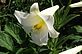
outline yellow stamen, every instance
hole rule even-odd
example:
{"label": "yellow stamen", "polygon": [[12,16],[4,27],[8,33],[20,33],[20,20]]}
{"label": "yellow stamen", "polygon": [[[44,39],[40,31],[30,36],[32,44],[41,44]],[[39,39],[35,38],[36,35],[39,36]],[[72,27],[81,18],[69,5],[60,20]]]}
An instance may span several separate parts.
{"label": "yellow stamen", "polygon": [[34,24],[34,29],[37,29],[38,30],[42,28],[43,24],[44,23],[39,23],[35,25]]}
{"label": "yellow stamen", "polygon": [[38,30],[42,28],[45,23],[44,22],[42,18],[41,20],[41,18],[37,13],[39,12],[36,12],[36,15],[33,17],[38,19],[39,21],[40,19],[40,22],[34,25],[33,28],[34,30]]}

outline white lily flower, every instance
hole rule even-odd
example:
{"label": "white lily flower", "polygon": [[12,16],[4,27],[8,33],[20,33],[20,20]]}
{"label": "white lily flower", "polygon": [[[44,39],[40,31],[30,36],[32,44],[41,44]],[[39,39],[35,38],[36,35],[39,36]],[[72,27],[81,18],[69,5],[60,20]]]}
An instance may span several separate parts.
{"label": "white lily flower", "polygon": [[78,46],[77,46],[71,49],[64,51],[58,54],[76,54],[80,51],[82,50],[82,45]]}
{"label": "white lily flower", "polygon": [[15,13],[14,14],[17,19],[18,20],[20,24],[22,24],[24,29],[27,33],[31,32],[31,34],[32,42],[40,46],[45,45],[47,45],[48,37],[48,32],[50,35],[50,37],[55,38],[57,38],[59,34],[54,28],[53,26],[54,22],[54,18],[53,15],[59,7],[58,5],[51,7],[40,12],[39,10],[38,3],[34,3],[31,7],[30,9],[30,13],[29,14],[19,11],[15,10]]}
{"label": "white lily flower", "polygon": [[69,5],[71,8],[76,7],[82,7],[82,1]]}

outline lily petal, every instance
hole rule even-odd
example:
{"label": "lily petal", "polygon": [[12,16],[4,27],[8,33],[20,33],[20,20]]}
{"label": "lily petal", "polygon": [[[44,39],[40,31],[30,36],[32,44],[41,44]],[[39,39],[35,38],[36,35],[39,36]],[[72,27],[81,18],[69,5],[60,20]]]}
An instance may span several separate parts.
{"label": "lily petal", "polygon": [[57,10],[58,8],[59,10],[59,6],[57,5],[52,7],[51,7],[41,11],[42,14],[49,15],[53,16],[54,14]]}
{"label": "lily petal", "polygon": [[60,33],[55,30],[53,26],[48,26],[49,28],[49,33],[51,38],[57,38],[58,37]]}
{"label": "lily petal", "polygon": [[54,25],[54,17],[50,15],[39,14],[41,15],[39,15],[46,23],[47,24]]}
{"label": "lily petal", "polygon": [[78,46],[77,46],[73,48],[60,53],[58,54],[77,54],[78,52],[82,50],[82,45]]}
{"label": "lily petal", "polygon": [[35,3],[31,6],[30,11],[31,12],[36,12],[34,13],[40,12],[39,9],[38,3]]}
{"label": "lily petal", "polygon": [[71,8],[78,7],[82,7],[82,1],[69,5]]}
{"label": "lily petal", "polygon": [[27,13],[23,13],[25,12],[15,10],[15,13],[14,14],[17,19],[20,24],[21,22],[21,21]]}
{"label": "lily petal", "polygon": [[45,22],[47,26],[49,31],[50,37],[55,38],[57,38],[59,34],[60,33],[56,31],[53,26],[54,24],[54,17],[49,15],[44,15],[42,14],[41,16]]}
{"label": "lily petal", "polygon": [[40,46],[47,45],[48,37],[48,30],[46,25],[45,25],[39,30],[34,30],[31,34],[32,38],[31,36],[32,39],[32,42]]}
{"label": "lily petal", "polygon": [[41,18],[37,15],[35,13],[32,13],[28,14],[26,17],[25,15],[25,19],[23,19],[21,23],[23,26],[24,30],[28,33],[32,31],[32,29],[34,26],[35,25],[38,23],[43,22]]}

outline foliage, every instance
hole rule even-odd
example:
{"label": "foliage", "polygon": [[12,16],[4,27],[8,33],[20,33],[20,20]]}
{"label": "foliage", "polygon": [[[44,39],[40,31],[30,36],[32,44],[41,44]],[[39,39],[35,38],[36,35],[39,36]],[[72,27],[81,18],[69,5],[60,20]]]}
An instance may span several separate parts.
{"label": "foliage", "polygon": [[[72,22],[80,20],[77,18],[80,16],[81,18],[80,13],[76,14],[78,13],[74,13],[74,11],[69,8],[71,7],[67,6],[71,3],[71,0],[68,0],[68,5],[67,3],[65,7],[64,2],[61,2],[64,0],[60,0],[56,2],[56,0],[7,0],[9,1],[5,1],[7,2],[5,3],[0,4],[0,29],[1,27],[0,34],[0,54],[58,54],[60,52],[73,47],[77,45],[81,45],[82,43],[82,35],[81,37],[82,32],[82,28],[81,24],[79,24],[77,25]],[[34,2],[38,2],[40,6],[40,8],[41,10],[54,5],[57,4],[61,5],[60,6],[60,8],[54,15],[55,20],[54,27],[55,29],[60,32],[60,34],[58,38],[53,39],[49,37],[48,44],[47,46],[41,46],[43,47],[38,46],[35,44],[30,42],[30,38],[31,39],[29,35],[30,34],[26,34],[22,27],[23,26],[19,24],[17,20],[14,16],[13,14],[15,10],[19,10],[27,12],[29,12],[30,7]],[[73,13],[70,12],[72,11]],[[81,19],[80,21],[82,21]],[[77,23],[79,23],[78,21]],[[75,20],[76,19],[78,20]]]}

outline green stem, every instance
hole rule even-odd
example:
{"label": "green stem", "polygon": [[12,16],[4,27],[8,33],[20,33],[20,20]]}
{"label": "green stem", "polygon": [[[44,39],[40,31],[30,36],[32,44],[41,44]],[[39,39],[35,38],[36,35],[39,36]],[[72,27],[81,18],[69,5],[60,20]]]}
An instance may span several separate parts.
{"label": "green stem", "polygon": [[51,0],[51,6],[53,6],[53,1]]}

